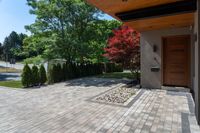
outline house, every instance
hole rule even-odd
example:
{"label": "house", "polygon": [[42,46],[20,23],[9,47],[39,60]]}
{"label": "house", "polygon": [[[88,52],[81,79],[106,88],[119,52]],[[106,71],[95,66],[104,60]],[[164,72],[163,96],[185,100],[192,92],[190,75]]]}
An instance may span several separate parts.
{"label": "house", "polygon": [[200,40],[199,31],[199,22],[200,0],[87,0],[88,3],[96,7],[115,18],[123,22],[129,26],[135,29],[141,33],[141,86],[147,88],[162,88],[162,86],[188,87],[193,94],[195,103],[197,120],[200,124],[200,81],[199,77],[200,73],[200,49],[199,38]]}

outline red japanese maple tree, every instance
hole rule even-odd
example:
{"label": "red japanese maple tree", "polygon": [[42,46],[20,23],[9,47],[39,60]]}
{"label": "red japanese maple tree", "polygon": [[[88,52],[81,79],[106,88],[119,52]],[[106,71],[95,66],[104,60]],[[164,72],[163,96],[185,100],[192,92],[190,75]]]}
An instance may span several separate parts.
{"label": "red japanese maple tree", "polygon": [[138,71],[140,67],[140,49],[139,45],[140,41],[140,33],[133,29],[127,26],[121,26],[120,28],[113,30],[113,36],[108,39],[108,44],[106,48],[104,48],[105,54],[103,55],[113,62],[120,63],[126,68],[130,69],[132,72],[135,71],[139,72]]}

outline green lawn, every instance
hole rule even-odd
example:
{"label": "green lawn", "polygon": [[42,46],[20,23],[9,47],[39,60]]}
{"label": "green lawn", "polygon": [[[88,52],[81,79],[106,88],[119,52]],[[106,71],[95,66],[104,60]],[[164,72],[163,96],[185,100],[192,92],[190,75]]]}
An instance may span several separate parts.
{"label": "green lawn", "polygon": [[10,68],[0,67],[0,73],[18,73],[22,71],[14,68]]}
{"label": "green lawn", "polygon": [[101,75],[99,75],[96,77],[103,78],[115,78],[120,79],[121,78],[134,79],[136,76],[136,74],[132,74],[131,72],[116,72],[112,73],[105,73]]}
{"label": "green lawn", "polygon": [[21,85],[21,81],[0,81],[0,86],[8,87],[15,88],[23,88],[22,83]]}

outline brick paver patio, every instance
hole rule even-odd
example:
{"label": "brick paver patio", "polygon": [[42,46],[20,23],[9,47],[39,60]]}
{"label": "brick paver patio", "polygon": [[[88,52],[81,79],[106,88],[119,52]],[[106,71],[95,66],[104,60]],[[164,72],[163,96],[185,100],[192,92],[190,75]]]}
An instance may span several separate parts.
{"label": "brick paver patio", "polygon": [[147,133],[151,132],[152,133],[177,133],[196,133],[200,132],[199,127],[196,122],[196,119],[194,115],[194,106],[192,98],[190,94],[186,92],[174,92],[162,90],[152,90],[144,89],[142,95],[129,107],[123,107],[92,102],[89,99],[114,87],[120,86],[124,83],[120,80],[103,79],[93,78],[84,78],[82,79],[74,80],[63,83],[48,86],[37,89],[26,89],[16,90],[0,87],[0,133],[64,133],[66,132],[73,133],[77,132],[82,133],[91,133],[96,132],[103,133],[107,132],[109,133],[114,132]]}

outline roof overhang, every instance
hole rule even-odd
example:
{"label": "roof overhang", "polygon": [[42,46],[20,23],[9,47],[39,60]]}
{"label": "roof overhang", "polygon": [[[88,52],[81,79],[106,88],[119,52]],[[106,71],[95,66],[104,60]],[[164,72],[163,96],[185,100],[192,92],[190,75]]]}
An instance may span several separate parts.
{"label": "roof overhang", "polygon": [[193,25],[194,21],[194,13],[196,10],[196,0],[86,0],[90,3],[106,13],[121,21],[139,31],[144,31],[158,29],[168,28],[179,27],[183,27]]}

